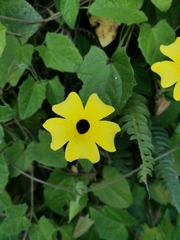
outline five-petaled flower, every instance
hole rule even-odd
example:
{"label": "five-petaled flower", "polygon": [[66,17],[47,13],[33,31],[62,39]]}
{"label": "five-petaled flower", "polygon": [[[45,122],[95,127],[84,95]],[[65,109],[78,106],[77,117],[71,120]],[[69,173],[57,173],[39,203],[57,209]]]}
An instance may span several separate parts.
{"label": "five-petaled flower", "polygon": [[66,99],[62,102],[53,106],[52,110],[61,117],[52,118],[47,120],[43,125],[44,128],[51,133],[52,141],[50,146],[52,150],[57,150],[67,143],[65,151],[65,159],[70,162],[74,160],[83,158],[88,159],[93,163],[99,162],[100,156],[99,151],[97,145],[110,152],[116,151],[114,143],[115,134],[120,131],[119,125],[113,122],[102,120],[101,119],[111,114],[114,110],[113,106],[107,105],[101,101],[97,94],[93,93],[89,98],[84,109],[82,102],[77,93],[71,92]]}
{"label": "five-petaled flower", "polygon": [[154,63],[151,67],[151,69],[159,75],[160,75],[161,79],[161,84],[163,88],[167,88],[175,84],[173,95],[174,99],[178,101],[180,100],[180,37],[178,37],[175,42],[167,46],[161,45],[160,47],[160,51],[165,55],[174,61],[165,61]]}

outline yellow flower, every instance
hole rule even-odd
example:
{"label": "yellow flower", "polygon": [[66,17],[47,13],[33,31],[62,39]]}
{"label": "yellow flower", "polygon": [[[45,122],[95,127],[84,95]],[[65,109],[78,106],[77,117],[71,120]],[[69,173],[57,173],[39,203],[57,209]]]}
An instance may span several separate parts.
{"label": "yellow flower", "polygon": [[174,61],[165,61],[154,63],[151,67],[151,69],[159,75],[160,75],[161,79],[161,84],[163,88],[167,88],[175,84],[173,95],[174,99],[178,101],[180,100],[180,37],[178,37],[175,42],[167,46],[161,45],[160,47],[160,51],[165,55]]}
{"label": "yellow flower", "polygon": [[93,163],[99,162],[100,156],[98,149],[97,144],[106,150],[110,152],[116,151],[114,144],[114,138],[116,133],[120,131],[120,127],[115,123],[108,121],[99,121],[103,118],[111,114],[115,109],[111,106],[107,105],[101,101],[97,94],[92,94],[89,98],[84,109],[82,102],[77,93],[71,92],[66,99],[66,100],[61,103],[54,105],[51,109],[58,115],[64,118],[52,118],[47,120],[43,125],[44,128],[51,133],[52,139],[51,146],[50,144],[51,149],[56,150],[60,148],[68,142],[65,151],[65,157],[67,161],[72,161],[78,159],[84,158],[88,159]]}

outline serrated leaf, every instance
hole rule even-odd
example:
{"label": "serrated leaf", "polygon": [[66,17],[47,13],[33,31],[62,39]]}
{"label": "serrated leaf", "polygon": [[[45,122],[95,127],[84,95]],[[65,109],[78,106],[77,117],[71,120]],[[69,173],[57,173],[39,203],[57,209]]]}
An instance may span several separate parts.
{"label": "serrated leaf", "polygon": [[86,184],[88,184],[88,179],[84,177],[78,176],[72,176],[67,174],[63,171],[59,169],[55,169],[48,180],[48,184],[49,183],[60,186],[64,188],[64,190],[59,189],[50,187],[51,186],[44,186],[44,195],[46,204],[54,211],[59,214],[64,216],[68,216],[68,210],[64,210],[64,206],[69,208],[70,201],[75,200],[76,195],[74,194],[73,190],[76,184],[81,181],[85,183]]}
{"label": "serrated leaf", "polygon": [[6,212],[7,216],[3,222],[1,223],[0,227],[0,231],[2,231],[4,233],[8,233],[9,235],[14,234],[18,234],[22,231],[27,229],[31,224],[29,220],[29,219],[22,215],[26,214],[25,213],[27,209],[27,205],[25,204],[21,204],[17,205],[14,205],[7,207]]}
{"label": "serrated leaf", "polygon": [[165,0],[167,1],[161,0],[151,0],[151,1],[160,11],[164,12],[168,11],[169,7],[170,8],[172,1],[173,0]]}
{"label": "serrated leaf", "polygon": [[[103,170],[103,178],[104,180],[100,183],[96,183],[92,184],[90,189],[94,194],[94,195],[98,196],[101,201],[113,207],[123,209],[121,208],[126,208],[130,206],[132,202],[132,197],[130,189],[128,184],[126,180],[124,179],[120,179],[119,181],[113,182],[113,180],[120,178],[121,178],[121,176],[115,168],[109,167],[105,167]],[[113,183],[109,184],[112,180]]]}
{"label": "serrated leaf", "polygon": [[55,77],[47,82],[46,89],[47,89],[46,94],[48,100],[51,105],[57,104],[63,101],[64,99],[64,88],[62,84],[61,84],[59,79],[57,75],[56,77]]}
{"label": "serrated leaf", "polygon": [[79,9],[79,0],[61,0],[60,3],[60,12],[61,12],[64,19],[64,20],[71,29],[75,29],[74,28],[76,21]]}
{"label": "serrated leaf", "polygon": [[45,81],[37,82],[35,82],[33,78],[30,76],[25,80],[20,87],[19,96],[18,94],[18,99],[19,113],[20,119],[25,119],[33,115],[41,106],[44,99],[45,99],[46,83]]}
{"label": "serrated leaf", "polygon": [[42,164],[46,166],[54,167],[59,168],[63,168],[67,166],[67,162],[64,157],[64,152],[62,148],[56,151],[53,151],[50,147],[51,138],[50,134],[45,131],[39,130],[39,132],[38,137],[40,142],[39,143],[35,142],[31,142],[27,147],[26,151],[25,151],[30,157],[32,159],[36,160],[37,162]]}
{"label": "serrated leaf", "polygon": [[6,29],[0,22],[0,59],[1,57],[3,52],[6,45]]}
{"label": "serrated leaf", "polygon": [[[23,64],[29,66],[31,63],[32,55],[34,51],[34,47],[32,45],[28,44],[23,45],[21,46],[17,38],[11,35],[7,35],[6,40],[7,41],[6,46],[0,59],[0,73],[1,71],[0,80],[0,87],[3,88],[8,81],[8,79],[11,79],[11,72],[12,64],[13,62],[19,65]],[[19,80],[20,76],[21,76],[23,72],[22,70],[21,75],[19,74],[16,77],[16,84]]]}
{"label": "serrated leaf", "polygon": [[94,221],[90,219],[88,215],[87,215],[84,217],[80,216],[74,231],[73,236],[75,239],[79,237],[85,233],[94,223]]}
{"label": "serrated leaf", "polygon": [[45,46],[39,46],[36,48],[38,51],[46,66],[47,67],[63,72],[76,72],[80,66],[82,62],[82,58],[78,51],[78,49],[74,46],[72,42],[67,36],[60,34],[51,33],[47,33],[46,35],[46,39],[45,39],[47,47]]}
{"label": "serrated leaf", "polygon": [[3,123],[8,121],[12,119],[13,119],[13,118],[16,114],[16,112],[7,104],[3,105],[5,106],[0,106],[0,122]]}
{"label": "serrated leaf", "polygon": [[101,238],[103,239],[110,240],[108,239],[114,240],[119,239],[119,235],[121,240],[127,240],[128,238],[128,233],[126,227],[119,221],[118,216],[115,220],[111,215],[111,214],[107,216],[102,213],[100,212],[102,211],[98,211],[92,208],[90,208],[90,214],[91,218],[95,221],[95,227]]}
{"label": "serrated leaf", "polygon": [[8,168],[7,163],[3,155],[0,155],[0,192],[1,194],[4,190],[4,189],[8,182],[8,178],[9,172]]}
{"label": "serrated leaf", "polygon": [[[26,1],[22,0],[17,0],[19,1],[14,0],[8,1],[0,0],[0,15],[8,16],[8,17],[12,18],[16,18],[22,20],[29,20],[33,21],[42,19],[41,18],[41,17],[31,5]],[[34,34],[38,29],[40,25],[41,24],[31,24],[23,22],[14,21],[10,21],[6,19],[1,19],[1,23],[6,27],[8,31],[18,34],[20,34],[19,40],[23,43],[27,42],[30,36]]]}
{"label": "serrated leaf", "polygon": [[106,0],[97,0],[89,7],[88,11],[92,14],[101,17],[112,19],[116,22],[120,22],[125,23],[129,25],[132,24],[136,24],[142,22],[147,21],[147,17],[146,16],[143,12],[139,10],[143,4],[143,0],[135,0],[131,1],[127,0],[110,0],[112,1]]}
{"label": "serrated leaf", "polygon": [[127,100],[132,94],[132,90],[135,84],[135,82],[133,74],[133,70],[130,64],[129,59],[125,51],[125,48],[119,48],[113,55],[111,59],[108,58],[104,51],[94,46],[93,46],[85,57],[82,65],[78,71],[78,76],[84,83],[81,91],[80,92],[81,97],[84,103],[86,102],[89,97],[92,93],[97,93],[101,100],[110,105],[114,106],[116,110],[114,115],[119,113],[124,106]]}
{"label": "serrated leaf", "polygon": [[138,39],[139,45],[140,48],[147,62],[151,65],[155,62],[165,60],[166,58],[160,51],[160,45],[167,45],[175,41],[175,32],[169,25],[166,21],[167,20],[163,20],[159,22],[154,26],[152,28],[151,25],[146,23],[142,24],[140,27],[140,34]]}

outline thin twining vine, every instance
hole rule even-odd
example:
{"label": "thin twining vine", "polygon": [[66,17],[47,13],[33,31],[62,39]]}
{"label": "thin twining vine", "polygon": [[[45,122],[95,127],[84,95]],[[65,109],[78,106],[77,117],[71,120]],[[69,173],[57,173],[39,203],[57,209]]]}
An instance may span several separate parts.
{"label": "thin twining vine", "polygon": [[[70,192],[74,192],[74,188],[68,188],[52,184],[39,179],[26,173],[22,171],[18,168],[12,164],[10,163],[9,163],[15,170],[28,178],[35,181],[48,186],[65,191]],[[112,184],[122,180],[125,178],[129,177],[140,170],[140,167],[139,167],[134,170],[122,176],[107,183],[101,185],[97,187],[92,188],[87,190],[84,190],[83,193],[92,192],[93,190],[93,192],[106,187]],[[180,146],[179,146],[175,148],[171,150],[170,150],[163,154],[159,156],[154,159],[156,161],[164,157],[165,156],[170,154],[174,152],[179,149],[180,149]]]}

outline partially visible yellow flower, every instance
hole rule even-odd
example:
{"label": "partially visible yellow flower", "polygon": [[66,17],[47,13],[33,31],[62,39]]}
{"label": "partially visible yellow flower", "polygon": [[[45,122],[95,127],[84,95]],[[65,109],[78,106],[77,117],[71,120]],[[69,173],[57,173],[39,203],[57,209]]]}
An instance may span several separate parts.
{"label": "partially visible yellow flower", "polygon": [[163,88],[167,88],[175,84],[173,95],[174,99],[178,101],[180,100],[180,37],[178,37],[175,41],[175,42],[167,46],[161,45],[160,47],[160,51],[165,55],[171,59],[173,60],[171,61],[165,61],[154,63],[151,67],[151,69],[159,75],[160,75],[161,79],[161,84]]}
{"label": "partially visible yellow flower", "polygon": [[112,152],[116,151],[114,143],[115,134],[121,130],[118,124],[108,121],[99,121],[103,118],[111,114],[115,109],[111,106],[107,105],[101,101],[97,94],[92,94],[89,98],[84,109],[82,102],[77,93],[71,92],[66,99],[66,100],[61,103],[57,104],[52,107],[52,110],[57,114],[64,118],[57,118],[59,117],[48,119],[43,125],[44,128],[51,133],[52,141],[50,146],[52,150],[57,150],[67,143],[65,151],[65,157],[67,161],[72,161],[78,159],[84,158],[88,159],[93,163],[99,162],[100,157],[99,151],[96,144],[97,144],[107,151]]}

